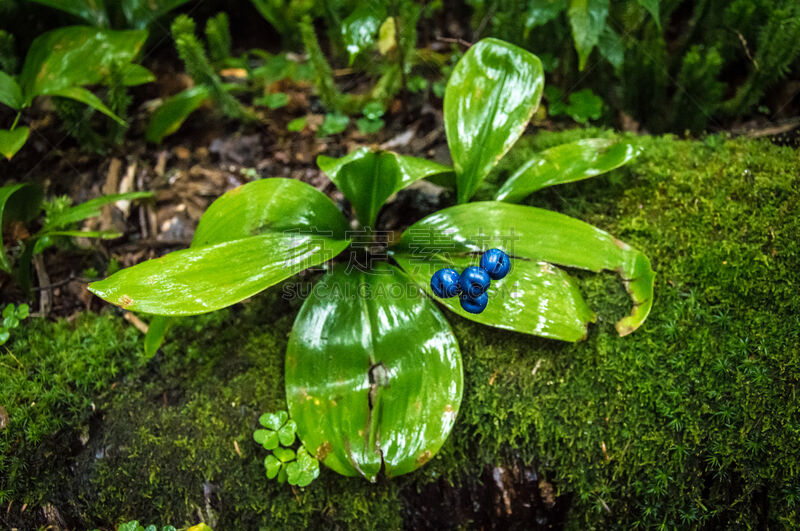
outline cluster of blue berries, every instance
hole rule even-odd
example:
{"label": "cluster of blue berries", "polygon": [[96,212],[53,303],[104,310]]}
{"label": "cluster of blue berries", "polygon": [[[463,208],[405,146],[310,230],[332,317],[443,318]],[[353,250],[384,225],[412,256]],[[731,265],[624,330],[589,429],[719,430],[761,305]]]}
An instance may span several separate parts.
{"label": "cluster of blue berries", "polygon": [[431,287],[435,295],[441,298],[450,298],[458,295],[460,299],[460,304],[465,311],[476,314],[483,312],[488,303],[488,289],[492,280],[500,280],[506,276],[510,268],[510,257],[498,248],[487,250],[482,256],[480,262],[480,267],[474,266],[467,267],[460,275],[455,269],[447,268],[436,271],[431,279]]}

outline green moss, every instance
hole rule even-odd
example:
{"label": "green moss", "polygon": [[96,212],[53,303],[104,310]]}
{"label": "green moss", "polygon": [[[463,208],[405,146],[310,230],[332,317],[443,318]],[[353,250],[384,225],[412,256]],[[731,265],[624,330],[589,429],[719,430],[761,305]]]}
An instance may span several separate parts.
{"label": "green moss", "polygon": [[[625,339],[617,336],[612,324],[629,310],[629,300],[616,274],[576,272],[588,301],[600,315],[586,341],[575,345],[489,329],[447,313],[462,347],[465,371],[464,401],[453,433],[437,457],[413,474],[373,485],[323,469],[321,478],[305,489],[294,489],[265,479],[262,461],[266,454],[251,438],[261,411],[283,409],[283,354],[299,303],[282,301],[279,287],[231,310],[181,321],[165,348],[141,370],[131,365],[128,378],[96,400],[99,409],[88,443],[34,488],[81,525],[107,527],[129,519],[187,525],[202,517],[220,529],[293,528],[400,528],[409,512],[405,496],[435,481],[458,485],[480,476],[485,466],[515,459],[536,464],[540,472],[571,500],[570,527],[792,527],[800,523],[800,414],[797,393],[800,382],[800,281],[800,159],[794,151],[764,142],[709,137],[703,143],[644,137],[644,153],[634,165],[599,178],[540,191],[530,204],[555,209],[595,224],[648,253],[657,272],[655,307],[643,327]],[[545,134],[524,140],[509,156],[498,177],[535,150],[599,132],[587,130]],[[90,351],[101,360],[136,358],[131,340],[119,345],[109,337],[109,352]],[[12,455],[22,464],[36,447],[30,443]],[[21,500],[23,490],[7,485],[7,497]],[[100,383],[84,397],[109,389]],[[72,492],[69,503],[58,492]]]}
{"label": "green moss", "polygon": [[88,423],[97,401],[107,394],[113,381],[142,364],[137,343],[139,333],[117,318],[108,316],[84,315],[73,324],[63,321],[53,324],[42,319],[30,318],[15,331],[11,342],[0,350],[0,403],[8,414],[8,425],[0,431],[0,504],[12,501],[20,503],[41,504],[57,491],[50,482],[56,470],[71,461],[71,443],[89,430]]}

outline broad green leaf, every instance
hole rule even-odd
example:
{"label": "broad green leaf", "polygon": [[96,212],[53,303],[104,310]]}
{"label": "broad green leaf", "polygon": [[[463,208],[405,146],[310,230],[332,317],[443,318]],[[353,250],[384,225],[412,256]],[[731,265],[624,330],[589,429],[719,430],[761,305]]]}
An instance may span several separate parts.
{"label": "broad green leaf", "polygon": [[264,463],[266,470],[266,474],[268,479],[273,479],[277,476],[282,464],[274,455],[270,454],[265,459]]}
{"label": "broad green leaf", "polygon": [[355,57],[365,50],[371,49],[375,43],[375,37],[383,21],[386,17],[386,11],[383,3],[375,1],[358,2],[356,9],[341,22],[340,31],[345,48],[349,56],[349,64],[352,65]]}
{"label": "broad green leaf", "polygon": [[600,175],[626,164],[637,156],[641,151],[630,142],[607,139],[584,139],[554,147],[539,153],[523,164],[512,174],[495,195],[495,200],[516,203],[522,201],[530,194],[545,187],[577,181]]}
{"label": "broad green leaf", "polygon": [[155,75],[149,70],[141,65],[131,63],[123,67],[122,78],[122,84],[125,86],[135,86],[148,83],[155,81]]}
{"label": "broad green leaf", "polygon": [[8,274],[12,272],[11,264],[5,251],[5,243],[2,239],[2,228],[12,221],[19,221],[26,222],[36,217],[41,210],[43,195],[41,189],[34,185],[26,183],[20,183],[0,187],[0,269]]}
{"label": "broad green leaf", "polygon": [[388,151],[373,152],[367,148],[360,148],[341,158],[335,159],[325,156],[318,156],[317,163],[321,170],[325,172],[352,205],[361,224],[370,227],[374,227],[380,209],[391,196],[415,181],[436,174],[451,172],[452,168],[424,159],[401,155]]}
{"label": "broad green leaf", "polygon": [[587,306],[574,280],[562,270],[548,263],[516,258],[512,262],[512,269],[504,279],[492,282],[488,291],[489,303],[481,314],[473,314],[462,310],[458,297],[443,299],[435,297],[430,290],[430,279],[437,270],[448,267],[461,271],[471,265],[478,265],[480,255],[445,252],[434,256],[415,256],[410,253],[398,253],[393,255],[398,264],[422,287],[430,293],[432,298],[460,316],[489,326],[561,340],[575,342],[584,339],[587,334],[588,323],[596,321],[596,316]]}
{"label": "broad green leaf", "polygon": [[109,23],[106,6],[104,0],[31,0],[33,1],[66,12],[83,20],[94,26],[101,27],[109,27]]}
{"label": "broad green leaf", "polygon": [[268,178],[246,184],[227,192],[212,203],[202,217],[194,236],[192,246],[203,246],[252,236],[265,233],[307,233],[340,240],[344,239],[349,228],[346,218],[326,195],[307,184],[294,179],[280,178]]}
{"label": "broad green leaf", "polygon": [[606,22],[609,8],[609,0],[569,0],[568,16],[572,30],[573,38],[579,59],[579,70],[583,71],[590,53],[597,44]]}
{"label": "broad green leaf", "polygon": [[144,29],[152,22],[172,10],[189,1],[190,0],[120,0],[121,8],[130,28]]}
{"label": "broad green leaf", "polygon": [[554,19],[567,8],[567,0],[530,0],[526,14],[525,25],[525,36],[527,37],[531,29],[537,26],[543,25]]}
{"label": "broad green leaf", "polygon": [[13,78],[4,72],[0,70],[0,103],[8,106],[16,110],[21,109],[24,103],[24,99],[19,85]]}
{"label": "broad green leaf", "polygon": [[263,413],[259,419],[260,424],[265,427],[271,430],[276,431],[280,429],[287,421],[288,417],[288,413],[285,411],[281,411],[274,413]]}
{"label": "broad green leaf", "polygon": [[102,206],[124,200],[131,200],[152,197],[153,192],[140,191],[102,196],[69,208],[48,219],[41,232],[50,232],[70,225],[88,218],[100,215]]}
{"label": "broad green leaf", "polygon": [[107,30],[83,26],[70,26],[50,31],[36,38],[29,49],[19,80],[26,106],[30,105],[34,97],[43,94],[52,94],[67,87],[81,86],[100,83],[108,78],[114,65],[130,63],[138,54],[147,36],[147,31],[121,31]]}
{"label": "broad green leaf", "polygon": [[147,140],[154,143],[159,143],[167,136],[177,131],[190,114],[210,99],[210,90],[202,84],[197,86],[187,89],[168,99],[156,110],[151,118],[146,131]]}
{"label": "broad green leaf", "polygon": [[297,423],[297,433],[305,448],[333,470],[348,476],[362,476],[373,482],[384,464],[386,476],[393,477],[415,470],[427,461],[438,451],[450,432],[460,405],[463,385],[461,358],[457,342],[446,320],[419,288],[401,270],[381,262],[373,271],[348,274],[343,263],[321,279],[300,310],[291,333],[286,354],[286,394],[291,416]]}
{"label": "broad green leaf", "polygon": [[172,319],[164,316],[154,316],[149,322],[147,331],[144,342],[144,348],[145,354],[148,358],[154,356],[163,343],[167,333],[172,323]]}
{"label": "broad green leaf", "polygon": [[470,48],[457,64],[448,82],[444,98],[444,119],[447,138],[457,178],[457,194],[459,204],[468,201],[491,170],[521,135],[540,102],[544,80],[541,62],[536,56],[521,48],[499,40],[490,38],[482,40]]}
{"label": "broad green leaf", "polygon": [[622,41],[617,33],[610,26],[605,24],[598,40],[598,49],[601,55],[607,59],[615,69],[619,69],[622,65],[624,60],[624,47]]}
{"label": "broad green leaf", "polygon": [[83,87],[73,86],[49,90],[41,94],[44,95],[57,96],[75,100],[85,104],[97,110],[111,118],[121,125],[126,125],[126,122],[119,117],[104,104],[98,97],[88,90]]}
{"label": "broad green leaf", "polygon": [[661,28],[660,13],[659,4],[659,0],[637,0],[639,5],[641,6],[649,12],[653,18],[660,31]]}
{"label": "broad green leaf", "polygon": [[[537,208],[492,201],[456,206],[439,211],[412,225],[405,233],[396,247],[395,253],[410,255],[415,258],[447,253],[451,256],[459,256],[471,253],[475,256],[490,248],[497,247],[505,250],[513,259],[512,271],[519,261],[543,262],[594,271],[609,270],[619,273],[633,302],[632,312],[616,324],[619,335],[626,335],[637,329],[645,320],[652,306],[654,275],[647,257],[642,253],[594,226],[562,214]],[[528,331],[536,324],[530,323]]]}
{"label": "broad green leaf", "polygon": [[12,130],[0,129],[0,153],[9,160],[26,144],[30,131],[28,127],[19,126]]}
{"label": "broad green leaf", "polygon": [[173,252],[161,258],[150,260],[120,271],[108,278],[89,285],[89,290],[105,300],[129,310],[160,315],[193,315],[213,311],[239,302],[305,269],[322,263],[334,257],[347,247],[349,242],[321,236],[295,233],[288,234],[269,232],[255,236]]}
{"label": "broad green leaf", "polygon": [[93,231],[69,230],[59,230],[55,231],[48,231],[47,236],[60,236],[77,237],[88,238],[111,239],[120,238],[123,234],[118,231],[111,230]]}

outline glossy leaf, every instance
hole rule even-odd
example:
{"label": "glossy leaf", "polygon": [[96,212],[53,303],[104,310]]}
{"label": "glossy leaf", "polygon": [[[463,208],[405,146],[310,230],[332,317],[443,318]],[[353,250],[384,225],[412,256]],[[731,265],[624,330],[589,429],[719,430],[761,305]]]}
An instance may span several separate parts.
{"label": "glossy leaf", "polygon": [[650,13],[654,20],[658,28],[661,29],[660,12],[660,0],[637,0],[639,5],[646,9]]}
{"label": "glossy leaf", "polygon": [[468,201],[491,170],[521,135],[540,102],[544,80],[541,62],[536,56],[521,48],[499,40],[490,38],[482,40],[470,48],[457,64],[448,82],[444,98],[444,119],[447,138],[457,178],[457,194],[459,204]]}
{"label": "glossy leaf", "polygon": [[416,282],[430,293],[432,298],[460,316],[489,326],[556,339],[574,342],[586,338],[588,323],[596,321],[596,317],[586,304],[574,280],[566,272],[548,263],[519,258],[512,259],[512,269],[506,277],[492,282],[488,291],[489,302],[485,310],[477,315],[463,310],[457,297],[443,299],[435,297],[430,291],[430,277],[439,269],[452,267],[461,272],[471,265],[477,265],[479,255],[447,253],[422,258],[408,253],[398,253],[393,256],[398,263]]}
{"label": "glossy leaf", "polygon": [[22,108],[24,101],[20,86],[18,84],[13,78],[4,72],[0,70],[0,103],[8,106],[13,109],[18,110]]}
{"label": "glossy leaf", "polygon": [[82,19],[90,24],[100,27],[108,27],[109,23],[106,6],[104,0],[31,0],[33,1],[68,13]]}
{"label": "glossy leaf", "polygon": [[71,207],[49,218],[42,229],[43,232],[48,232],[65,227],[91,217],[99,216],[101,212],[101,207],[118,201],[138,199],[152,197],[154,193],[143,191],[118,194],[113,194],[99,197]]}
{"label": "glossy leaf", "polygon": [[[512,258],[511,278],[520,261],[544,262],[594,271],[609,270],[619,272],[634,303],[632,312],[617,323],[619,335],[626,335],[637,329],[645,320],[652,306],[654,274],[645,255],[607,233],[586,223],[552,211],[500,202],[488,201],[455,206],[435,213],[414,224],[406,231],[395,249],[395,253],[416,257],[447,253],[454,257],[471,253],[475,256],[492,247],[503,248]],[[527,330],[533,329],[535,323],[529,323]]]}
{"label": "glossy leaf", "polygon": [[130,28],[143,29],[155,20],[172,10],[189,1],[190,0],[121,0],[120,4],[124,15]]}
{"label": "glossy leaf", "polygon": [[160,315],[192,315],[209,312],[235,304],[305,269],[322,263],[334,257],[347,247],[347,241],[312,235],[267,232],[256,236],[173,252],[161,258],[144,262],[116,273],[107,279],[89,284],[89,290],[105,300],[129,310]]}
{"label": "glossy leaf", "polygon": [[286,463],[294,459],[295,459],[295,453],[293,450],[285,448],[275,448],[274,453],[275,457],[282,463]]}
{"label": "glossy leaf", "polygon": [[29,49],[19,80],[27,107],[35,97],[42,94],[52,94],[67,87],[96,84],[108,79],[113,66],[130,63],[138,54],[147,36],[147,31],[121,31],[107,30],[83,26],[70,26],[50,31],[36,38]]}
{"label": "glossy leaf", "polygon": [[530,2],[526,13],[525,26],[525,36],[527,37],[531,29],[537,26],[543,25],[557,17],[560,13],[566,9],[567,5],[566,0],[538,0]]}
{"label": "glossy leaf", "polygon": [[266,474],[268,479],[274,479],[277,475],[282,466],[282,464],[274,455],[270,454],[265,459],[264,463],[266,470]]}
{"label": "glossy leaf", "polygon": [[293,444],[295,440],[296,432],[296,424],[293,420],[289,420],[285,425],[278,430],[277,434],[281,445],[285,446],[289,446]]}
{"label": "glossy leaf", "polygon": [[159,143],[167,136],[176,132],[192,112],[193,112],[210,99],[210,91],[205,85],[199,85],[183,91],[176,95],[169,98],[156,110],[151,118],[146,131],[147,140],[154,143]]}
{"label": "glossy leaf", "polygon": [[124,66],[123,68],[121,81],[124,86],[135,86],[152,82],[156,79],[154,74],[149,70],[141,65],[132,63]]}
{"label": "glossy leaf", "polygon": [[289,463],[286,468],[287,472],[287,478],[289,483],[300,487],[305,487],[319,476],[319,464],[318,460],[310,456],[306,449],[302,447],[297,451],[296,461]]}
{"label": "glossy leaf", "polygon": [[496,200],[515,203],[523,200],[530,194],[545,187],[577,181],[600,175],[626,164],[636,157],[641,152],[632,142],[594,138],[581,140],[556,146],[537,154],[518,168],[506,181],[495,196]]}
{"label": "glossy leaf", "polygon": [[11,264],[5,250],[5,243],[2,239],[2,229],[12,221],[19,221],[26,222],[36,217],[41,210],[43,195],[41,189],[34,185],[26,183],[19,183],[0,187],[0,270],[11,273]]}
{"label": "glossy leaf", "polygon": [[412,471],[426,462],[438,451],[452,428],[460,404],[463,384],[461,358],[457,342],[446,320],[418,287],[398,269],[385,263],[381,263],[370,273],[346,273],[345,265],[339,265],[321,280],[306,300],[297,317],[287,346],[286,365],[286,394],[291,416],[297,423],[297,431],[303,445],[322,462],[339,473],[350,476],[361,476],[374,481],[384,463],[387,476],[392,477]]}
{"label": "glossy leaf", "polygon": [[84,88],[76,86],[66,87],[57,89],[53,89],[41,94],[44,95],[56,96],[75,100],[85,104],[108,116],[121,125],[126,125],[126,122],[119,117],[100,100],[95,94]]}
{"label": "glossy leaf", "polygon": [[173,321],[169,318],[164,316],[154,316],[150,321],[148,325],[148,329],[145,335],[144,346],[145,355],[148,357],[154,356],[163,343],[167,333]]}
{"label": "glossy leaf", "polygon": [[227,192],[212,203],[201,218],[193,240],[193,246],[219,243],[265,233],[308,233],[336,239],[344,239],[349,226],[344,216],[326,195],[307,184],[294,179],[282,178],[269,178],[249,183]]}
{"label": "glossy leaf", "polygon": [[367,1],[358,3],[356,9],[342,21],[340,28],[342,39],[349,56],[349,63],[352,64],[356,56],[362,52],[373,47],[375,43],[375,37],[383,20],[386,16],[386,11],[382,2]]}
{"label": "glossy leaf", "polygon": [[27,127],[18,126],[13,130],[0,129],[0,153],[9,160],[24,146],[28,139],[30,132],[29,128]]}
{"label": "glossy leaf", "polygon": [[389,151],[372,151],[367,148],[360,148],[341,158],[336,159],[325,156],[318,156],[317,164],[328,176],[351,203],[361,224],[370,227],[374,226],[380,209],[392,195],[418,180],[432,175],[451,172],[451,168],[425,159],[402,155]]}
{"label": "glossy leaf", "polygon": [[285,411],[280,411],[276,413],[266,413],[261,415],[259,419],[260,424],[265,427],[271,430],[276,431],[280,429],[286,422],[288,418],[288,413]]}
{"label": "glossy leaf", "polygon": [[569,0],[568,16],[572,30],[573,38],[579,59],[579,70],[583,71],[590,53],[597,44],[600,36],[605,26],[609,8],[609,0]]}

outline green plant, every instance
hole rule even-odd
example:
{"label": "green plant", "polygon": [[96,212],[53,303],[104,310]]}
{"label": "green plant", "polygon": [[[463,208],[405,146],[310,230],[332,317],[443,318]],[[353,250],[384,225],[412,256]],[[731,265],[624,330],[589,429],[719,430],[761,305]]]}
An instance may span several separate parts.
{"label": "green plant", "polygon": [[[416,49],[417,34],[415,29],[422,14],[432,11],[411,0],[388,1],[384,0],[357,3],[343,1],[325,2],[310,0],[251,0],[264,17],[282,34],[292,41],[299,34],[314,73],[314,80],[318,95],[328,110],[349,115],[359,114],[369,103],[376,103],[386,109],[390,100],[401,90],[407,88],[407,79],[415,65],[423,61]],[[333,59],[341,57],[355,70],[377,78],[374,84],[361,94],[344,93],[338,88],[330,62],[323,52],[314,25],[317,19],[322,19],[326,27]],[[378,129],[374,121],[360,128],[365,132]]]}
{"label": "green plant", "polygon": [[255,431],[253,436],[255,441],[266,449],[274,452],[265,458],[264,463],[268,480],[277,478],[280,483],[288,482],[292,485],[305,487],[319,476],[319,463],[317,459],[311,456],[302,444],[295,450],[289,448],[295,444],[297,424],[289,419],[287,411],[280,411],[276,413],[265,413],[259,419],[259,423],[264,427]]}
{"label": "green plant", "polygon": [[83,20],[91,25],[103,28],[144,29],[157,19],[163,16],[170,11],[189,1],[190,0],[109,0],[107,4],[105,0],[31,0],[68,13]]}
{"label": "green plant", "polygon": [[[551,149],[521,167],[494,201],[467,203],[523,131],[540,101],[544,77],[538,57],[497,39],[486,39],[473,46],[456,65],[447,87],[444,102],[445,127],[454,168],[419,158],[361,148],[339,159],[320,156],[317,163],[349,201],[362,231],[354,234],[346,218],[328,197],[304,182],[278,178],[251,182],[217,198],[202,217],[190,248],[125,269],[88,287],[97,296],[130,310],[162,316],[196,315],[235,304],[305,269],[320,265],[350,248],[351,262],[335,264],[308,295],[295,321],[286,350],[286,401],[304,448],[340,474],[375,479],[382,468],[389,478],[409,472],[426,463],[439,449],[452,429],[461,401],[463,385],[460,348],[444,316],[425,295],[433,272],[443,268],[465,269],[489,248],[504,248],[512,260],[511,272],[488,289],[491,303],[481,314],[466,313],[454,300],[439,300],[456,314],[489,326],[573,342],[584,339],[595,314],[588,308],[573,279],[555,264],[594,271],[613,270],[620,274],[634,304],[631,313],[616,324],[619,335],[630,334],[644,322],[652,306],[654,274],[645,255],[602,230],[557,212],[508,203],[536,189],[590,177],[627,162],[637,152],[630,144],[608,145],[597,139]],[[379,246],[375,229],[381,207],[395,193],[421,178],[454,173],[459,204],[430,215],[409,227],[390,248]],[[273,443],[274,436],[264,432],[263,438]]]}
{"label": "green plant", "polygon": [[31,287],[30,272],[31,264],[34,256],[59,243],[63,244],[76,237],[108,239],[118,238],[122,235],[115,231],[83,231],[76,228],[78,222],[100,215],[100,207],[117,201],[151,197],[152,192],[135,192],[103,196],[72,207],[70,200],[66,198],[57,198],[51,201],[44,201],[43,193],[36,185],[21,183],[0,187],[0,217],[3,229],[14,224],[19,228],[37,219],[44,208],[46,215],[38,231],[33,234],[28,234],[27,230],[15,230],[16,240],[8,243],[9,249],[17,247],[16,260],[7,252],[6,243],[0,239],[0,271],[14,275],[19,283],[26,291]]}
{"label": "green plant", "polygon": [[239,119],[252,120],[253,116],[231,93],[237,89],[237,85],[223,82],[215,67],[215,63],[220,66],[230,59],[230,42],[229,25],[225,14],[221,13],[207,22],[206,33],[214,62],[210,59],[202,42],[197,38],[195,21],[186,15],[180,15],[173,22],[171,28],[174,41],[179,55],[185,66],[187,74],[194,80],[195,85],[167,99],[154,113],[147,128],[146,137],[151,142],[160,143],[164,137],[177,131],[190,114],[208,101],[213,101],[218,109],[227,116]]}
{"label": "green plant", "polygon": [[20,322],[28,317],[29,313],[29,306],[26,304],[22,304],[17,307],[13,304],[7,304],[2,312],[3,321],[0,327],[0,345],[4,344],[9,340],[11,331],[19,326]]}
{"label": "green plant", "polygon": [[[790,79],[800,57],[800,4],[793,0],[732,0],[728,2],[700,1],[692,3],[652,0],[469,0],[474,9],[472,18],[473,28],[482,34],[498,37],[550,58],[546,70],[562,89],[578,86],[591,89],[613,108],[623,112],[650,131],[700,132],[710,123],[723,123],[749,115],[766,104],[773,114],[779,113],[782,104],[764,97],[779,81]],[[572,41],[575,51],[563,44]],[[600,53],[591,60],[594,48]]]}
{"label": "green plant", "polygon": [[146,31],[137,30],[125,31],[114,31],[81,26],[71,26],[50,31],[36,38],[31,45],[18,79],[0,70],[0,102],[19,112],[8,130],[0,130],[0,153],[9,159],[26,143],[31,129],[18,125],[23,110],[31,106],[36,97],[47,96],[76,101],[102,113],[124,126],[125,122],[97,96],[84,86],[97,84],[133,86],[152,81],[154,76],[145,68],[133,62],[147,37]]}

